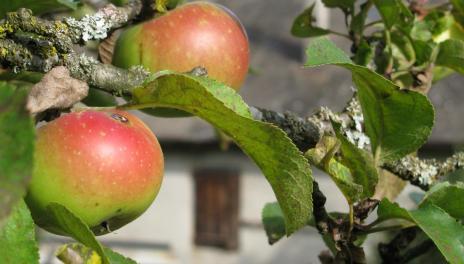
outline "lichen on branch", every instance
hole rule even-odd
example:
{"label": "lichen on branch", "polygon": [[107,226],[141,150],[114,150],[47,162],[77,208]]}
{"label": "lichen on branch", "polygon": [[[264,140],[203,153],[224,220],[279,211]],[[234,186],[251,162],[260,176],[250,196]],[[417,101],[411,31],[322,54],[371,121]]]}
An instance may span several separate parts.
{"label": "lichen on branch", "polygon": [[126,5],[122,7],[117,7],[111,4],[108,5],[101,9],[93,15],[85,15],[82,19],[78,20],[69,17],[64,19],[64,23],[66,23],[72,33],[71,35],[74,42],[105,39],[108,35],[108,31],[122,27],[139,14],[142,8],[141,1],[132,0]]}

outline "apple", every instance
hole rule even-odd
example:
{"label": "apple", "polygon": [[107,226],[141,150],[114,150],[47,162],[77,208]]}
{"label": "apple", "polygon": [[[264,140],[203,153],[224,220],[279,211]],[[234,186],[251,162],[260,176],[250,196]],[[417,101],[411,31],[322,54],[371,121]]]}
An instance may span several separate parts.
{"label": "apple", "polygon": [[163,154],[156,137],[146,125],[135,116],[126,112],[114,110],[105,112],[88,110],[86,111],[69,113],[58,118],[38,129],[34,157],[34,167],[32,177],[25,200],[31,210],[32,216],[38,225],[53,233],[66,235],[48,219],[46,206],[53,202],[62,204],[83,220],[96,235],[101,235],[117,229],[132,221],[142,214],[154,200],[160,188],[163,176],[164,166]]}
{"label": "apple", "polygon": [[136,65],[142,65],[152,72],[157,72],[163,70],[170,70],[178,72],[188,72],[199,66],[206,68],[209,77],[223,83],[239,91],[247,74],[249,65],[249,45],[246,33],[240,22],[232,12],[218,5],[206,2],[190,2],[147,22],[136,25],[123,32],[116,42],[112,63],[118,67],[127,68]]}

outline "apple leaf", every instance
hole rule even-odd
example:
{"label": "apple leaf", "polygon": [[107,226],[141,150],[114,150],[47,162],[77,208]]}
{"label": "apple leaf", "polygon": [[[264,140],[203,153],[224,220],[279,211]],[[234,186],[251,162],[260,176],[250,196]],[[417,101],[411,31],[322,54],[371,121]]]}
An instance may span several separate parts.
{"label": "apple leaf", "polygon": [[429,202],[424,203],[416,210],[412,211],[408,211],[397,204],[384,199],[379,205],[377,213],[379,219],[376,221],[383,221],[396,218],[408,220],[415,223],[433,241],[445,258],[451,263],[463,263],[464,255],[464,227],[458,220],[452,217],[439,207]]}
{"label": "apple leaf", "polygon": [[394,25],[402,25],[402,26],[406,25],[414,20],[414,16],[401,0],[375,0],[373,1],[379,12],[384,22],[387,29],[391,29]]}
{"label": "apple leaf", "polygon": [[17,73],[11,72],[13,71],[0,70],[0,80],[5,81],[20,81],[32,83],[38,83],[43,78],[44,74],[42,73],[37,72],[23,71]]}
{"label": "apple leaf", "polygon": [[[263,209],[262,214],[262,222],[267,235],[269,244],[274,244],[278,241],[285,236],[285,223],[283,213],[277,201],[272,203],[267,203]],[[337,251],[335,244],[331,235],[329,234],[323,234],[322,238],[329,249],[334,253],[338,252]],[[331,212],[328,216],[334,219],[348,219],[348,214],[344,213],[336,212]],[[313,215],[307,222],[307,225],[316,228],[316,222]]]}
{"label": "apple leaf", "polygon": [[35,239],[35,226],[29,211],[23,200],[20,200],[15,206],[7,219],[5,224],[0,229],[0,262],[5,263],[29,263],[27,264],[39,263],[39,256],[37,243]]}
{"label": "apple leaf", "polygon": [[31,116],[25,108],[28,91],[27,87],[14,86],[5,82],[0,82],[0,181],[0,227],[2,222],[12,209],[13,205],[17,203],[25,193],[26,186],[32,173],[34,138],[34,126]]}
{"label": "apple leaf", "polygon": [[362,186],[362,190],[359,195],[359,199],[362,199],[370,197],[374,194],[375,190],[378,180],[378,174],[374,162],[372,155],[364,150],[358,148],[350,142],[349,142],[347,138],[340,133],[341,125],[334,122],[332,122],[335,132],[336,136],[341,143],[340,148],[341,155],[340,162],[348,168],[351,174],[354,183],[358,185]]}
{"label": "apple leaf", "polygon": [[53,221],[53,225],[59,227],[59,229],[75,239],[75,240],[92,249],[96,251],[101,258],[103,263],[108,264],[110,263],[102,245],[97,241],[94,235],[87,225],[78,217],[72,213],[69,209],[62,205],[57,203],[50,203],[47,207],[48,216],[51,221]]}
{"label": "apple leaf", "polygon": [[[351,31],[355,34],[358,35],[362,35],[365,27],[366,21],[368,17],[369,12],[371,4],[370,2],[366,2],[366,3],[360,5],[360,11],[355,15],[353,17],[351,21],[349,26]],[[363,45],[365,45],[361,43],[366,40],[364,40],[359,44]],[[360,48],[366,48],[364,47],[360,46],[362,47]]]}
{"label": "apple leaf", "polygon": [[98,107],[113,106],[117,105],[117,102],[115,97],[111,94],[95,88],[91,87],[88,91],[88,95],[82,101],[85,105],[90,106]]}
{"label": "apple leaf", "polygon": [[461,0],[450,0],[451,5],[452,3],[453,8],[452,13],[456,20],[462,25],[464,25],[464,2]]}
{"label": "apple leaf", "polygon": [[41,1],[35,0],[8,0],[8,4],[4,4],[0,5],[0,19],[5,17],[6,13],[16,11],[20,8],[24,8],[31,9],[35,15],[65,10],[75,10],[80,2],[80,0],[39,0]]}
{"label": "apple leaf", "polygon": [[417,210],[409,212],[411,216],[417,224],[432,240],[449,263],[464,263],[464,226],[457,220],[438,207],[429,203],[425,203]]}
{"label": "apple leaf", "polygon": [[334,156],[339,149],[340,143],[338,139],[328,136],[324,136],[317,144],[315,148],[308,150],[305,155],[311,163],[327,173],[344,195],[349,204],[352,204],[360,199],[364,188],[360,185],[355,183],[350,171],[350,169],[345,166],[337,160],[336,160]]}
{"label": "apple leaf", "polygon": [[265,231],[267,235],[269,244],[271,245],[275,243],[279,240],[286,235],[285,221],[283,213],[278,203],[274,202],[275,203],[267,203],[264,207],[262,213],[262,221]]}
{"label": "apple leaf", "polygon": [[[76,258],[78,258],[78,263],[101,263],[101,258],[99,254],[94,250],[83,245],[78,243],[73,243],[71,244],[65,244],[59,248],[56,254],[58,259],[59,259],[65,263],[76,262]],[[111,250],[111,249],[105,247],[104,250],[111,264],[136,264],[135,261]]]}
{"label": "apple leaf", "polygon": [[322,2],[326,7],[333,8],[337,7],[343,9],[348,9],[352,8],[355,2],[355,0],[322,0]]}
{"label": "apple leaf", "polygon": [[310,37],[314,37],[326,35],[330,33],[330,30],[324,29],[313,25],[316,23],[315,18],[313,14],[315,3],[301,13],[295,20],[292,25],[291,32],[294,36],[303,38]]}
{"label": "apple leaf", "polygon": [[436,63],[438,66],[442,66],[450,68],[460,73],[460,74],[464,74],[464,41],[455,39],[449,39],[439,44],[439,51],[436,59]]}
{"label": "apple leaf", "polygon": [[405,209],[400,207],[397,203],[393,203],[388,200],[389,199],[384,198],[379,204],[377,211],[378,219],[376,221],[381,222],[392,219],[402,219],[407,220],[411,222],[415,222],[414,221],[409,214],[409,212]]}
{"label": "apple leaf", "polygon": [[427,97],[419,93],[408,90],[401,90],[394,84],[380,75],[365,67],[353,64],[347,55],[330,41],[324,38],[319,38],[312,41],[306,51],[308,58],[305,67],[312,67],[331,64],[343,67],[351,71],[354,83],[358,89],[358,96],[364,116],[365,132],[370,138],[372,146],[372,151],[378,162],[393,161],[415,151],[425,143],[431,132],[434,122],[434,109]]}
{"label": "apple leaf", "polygon": [[421,202],[421,204],[427,203],[431,203],[439,207],[453,217],[459,219],[464,219],[464,183],[451,184],[448,182],[443,182],[435,185],[427,192],[425,196]]}
{"label": "apple leaf", "polygon": [[306,224],[312,212],[312,175],[310,166],[302,154],[282,130],[271,124],[253,120],[248,107],[234,90],[224,85],[207,78],[169,72],[164,72],[142,86],[134,89],[133,94],[133,102],[127,108],[136,109],[151,107],[161,107],[174,108],[191,113],[207,121],[227,135],[247,154],[251,157],[260,168],[272,187],[285,217],[287,236]]}
{"label": "apple leaf", "polygon": [[116,252],[106,247],[104,247],[104,250],[111,264],[136,264],[137,262]]}

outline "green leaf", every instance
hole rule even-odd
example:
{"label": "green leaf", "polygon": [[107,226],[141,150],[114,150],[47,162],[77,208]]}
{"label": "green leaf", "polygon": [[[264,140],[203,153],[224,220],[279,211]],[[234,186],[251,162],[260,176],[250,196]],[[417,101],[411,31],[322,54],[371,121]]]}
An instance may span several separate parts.
{"label": "green leaf", "polygon": [[[262,222],[265,230],[268,237],[268,240],[271,245],[277,242],[285,236],[285,223],[283,213],[277,201],[272,203],[267,203],[263,209],[262,214]],[[338,252],[337,251],[334,241],[330,234],[321,235],[327,247],[334,253]],[[339,219],[348,220],[348,214],[344,213],[336,212],[332,212],[328,215],[333,219]],[[308,220],[307,225],[316,228],[316,224],[313,216]]]}
{"label": "green leaf", "polygon": [[[76,258],[78,263],[101,263],[101,258],[97,252],[81,244],[77,243],[73,243],[71,244],[66,244],[62,246],[58,249],[56,254],[58,258],[64,263],[76,262]],[[120,254],[115,252],[108,248],[103,248],[111,264],[136,264],[136,262],[129,258],[125,257]]]}
{"label": "green leaf", "polygon": [[464,183],[453,184],[453,185],[448,182],[443,182],[435,185],[427,192],[421,204],[427,203],[431,203],[439,207],[453,217],[460,219],[464,219]]}
{"label": "green leaf", "polygon": [[464,263],[464,228],[460,222],[452,217],[443,210],[435,205],[427,202],[422,204],[419,209],[408,212],[407,210],[400,207],[396,203],[392,203],[386,199],[381,201],[381,202],[377,211],[378,217],[378,221],[384,221],[390,219],[398,218],[407,220],[416,223],[418,227],[422,229],[432,240],[439,249],[445,258],[451,263]]}
{"label": "green leaf", "polygon": [[363,187],[356,183],[351,173],[350,169],[339,162],[336,159],[332,158],[327,163],[325,170],[331,177],[343,194],[347,200],[349,204],[353,204],[355,202],[360,200],[363,192]]}
{"label": "green leaf", "polygon": [[313,15],[313,11],[315,6],[315,3],[305,10],[294,20],[291,30],[291,32],[294,36],[304,38],[309,37],[313,37],[326,35],[330,33],[330,30],[325,29],[312,25],[316,22]]}
{"label": "green leaf", "polygon": [[[360,10],[353,18],[350,24],[350,28],[356,36],[357,35],[362,36],[363,34],[364,28],[366,23],[365,23],[368,16],[369,11],[372,4],[371,2],[366,2],[360,5]],[[363,38],[362,41],[366,41]]]}
{"label": "green leaf", "polygon": [[345,197],[348,203],[352,204],[356,201],[360,200],[363,191],[363,187],[360,185],[355,183],[349,168],[348,168],[338,161],[334,156],[339,151],[340,143],[335,137],[327,136],[323,136],[316,146],[305,153],[305,155],[311,163],[328,174],[340,190]]}
{"label": "green leaf", "polygon": [[464,41],[455,39],[449,39],[439,44],[439,51],[437,56],[436,63],[438,66],[442,66],[450,68],[460,73],[460,74],[464,74]]}
{"label": "green leaf", "polygon": [[18,73],[15,73],[11,71],[4,71],[0,70],[0,80],[7,81],[22,81],[32,83],[37,83],[42,79],[44,74],[42,73],[34,72],[22,71]]}
{"label": "green leaf", "polygon": [[317,143],[316,147],[309,150],[305,153],[305,155],[311,163],[328,174],[340,190],[345,197],[349,204],[353,204],[356,201],[360,200],[363,190],[362,186],[355,183],[353,178],[349,169],[333,157],[339,149],[340,145],[339,141],[335,138],[330,136],[325,136]]}
{"label": "green leaf", "polygon": [[355,0],[322,0],[322,2],[326,7],[333,8],[340,8],[344,10],[352,9],[355,2]]}
{"label": "green leaf", "polygon": [[273,125],[252,119],[248,107],[234,90],[224,85],[204,77],[196,77],[186,74],[178,74],[170,72],[164,72],[151,81],[133,91],[133,104],[129,108],[160,107],[174,108],[191,113],[207,121],[230,137],[247,154],[251,157],[260,168],[272,187],[285,217],[287,236],[305,225],[312,212],[312,175],[308,162],[284,132]]}
{"label": "green leaf", "polygon": [[377,222],[381,222],[392,219],[402,219],[407,220],[411,222],[415,222],[414,221],[409,214],[409,212],[405,209],[401,208],[397,203],[393,203],[388,200],[389,199],[384,198],[379,204],[377,211],[378,218]]}
{"label": "green leaf", "polygon": [[282,211],[278,203],[274,202],[275,203],[267,203],[263,209],[262,214],[262,222],[264,226],[265,231],[267,235],[269,244],[273,244],[280,240],[280,239],[286,235],[285,219]]}
{"label": "green leaf", "polygon": [[80,0],[8,0],[8,4],[4,4],[0,5],[0,18],[5,17],[6,13],[16,11],[20,8],[27,8],[32,10],[33,14],[37,15],[59,11],[68,10],[75,10],[80,2]]}
{"label": "green leaf", "polygon": [[340,160],[342,164],[346,166],[349,170],[352,176],[353,182],[361,186],[362,186],[362,193],[359,198],[362,199],[370,197],[374,194],[375,190],[378,180],[378,174],[371,154],[361,149],[360,149],[350,142],[349,142],[347,138],[340,133],[341,125],[334,122],[332,122],[336,135],[341,144],[340,148],[341,154]]}
{"label": "green leaf", "polygon": [[418,40],[426,42],[428,41],[432,41],[432,33],[428,27],[428,26],[427,22],[423,21],[416,21],[413,26],[411,30],[410,35],[414,40]]}
{"label": "green leaf", "polygon": [[115,98],[112,94],[90,87],[89,91],[88,92],[88,96],[82,100],[82,104],[83,103],[88,106],[101,107],[109,106],[113,106],[117,105],[116,99]]}
{"label": "green leaf", "polygon": [[102,259],[103,263],[110,263],[102,246],[96,239],[94,235],[87,225],[78,217],[75,215],[68,209],[62,205],[57,203],[51,203],[47,207],[48,216],[50,221],[50,225],[54,226],[59,228],[59,231],[72,237],[79,242],[88,247],[93,249],[99,254]]}
{"label": "green leaf", "polygon": [[416,58],[413,43],[409,36],[405,36],[402,32],[395,30],[394,29],[391,33],[392,49],[393,55],[395,62],[395,66],[399,68],[406,68],[410,67],[414,63]]}
{"label": "green leaf", "polygon": [[365,67],[353,64],[346,54],[330,41],[324,38],[320,38],[312,41],[306,51],[308,58],[305,66],[310,67],[331,64],[343,67],[352,72],[353,81],[358,89],[358,97],[363,111],[365,126],[365,130],[371,141],[373,154],[381,162],[396,160],[416,150],[425,143],[430,134],[434,121],[434,109],[427,97],[419,93],[408,90],[401,90],[389,80]]}
{"label": "green leaf", "polygon": [[20,200],[16,205],[9,217],[8,217],[4,226],[0,228],[0,262],[5,263],[26,263],[28,264],[39,263],[39,258],[38,247],[35,239],[34,224],[29,211],[23,200]]}
{"label": "green leaf", "polygon": [[104,247],[104,250],[111,264],[136,264],[137,262],[116,252],[106,247]]}
{"label": "green leaf", "polygon": [[437,44],[433,42],[429,41],[414,40],[412,43],[414,48],[414,50],[416,57],[415,65],[421,66],[429,63],[435,59],[434,57],[436,56]]}
{"label": "green leaf", "polygon": [[452,13],[458,22],[462,25],[464,25],[464,1],[460,0],[450,0],[451,3],[453,7]]}
{"label": "green leaf", "polygon": [[433,37],[436,37],[445,32],[451,29],[455,21],[452,15],[451,16],[448,12],[444,12],[435,10],[435,11],[430,12],[423,20],[426,24],[427,22],[427,27],[430,31],[431,32]]}
{"label": "green leaf", "polygon": [[369,64],[372,60],[374,57],[374,47],[370,45],[369,44],[366,40],[362,39],[358,47],[355,55],[353,59],[355,64],[365,66]]}
{"label": "green leaf", "polygon": [[424,204],[417,210],[410,212],[410,215],[417,224],[432,240],[447,260],[451,263],[464,263],[464,228],[462,224],[438,207],[429,203]]}
{"label": "green leaf", "polygon": [[17,87],[5,82],[0,82],[0,181],[0,227],[2,222],[9,213],[12,207],[22,198],[25,193],[27,184],[32,173],[34,138],[34,125],[31,117],[29,113],[25,108],[28,93],[28,89],[24,87]]}
{"label": "green leaf", "polygon": [[410,11],[404,4],[401,0],[375,0],[373,1],[379,12],[385,25],[388,30],[392,28],[393,26],[398,25],[403,26],[408,24],[413,21],[414,17]]}

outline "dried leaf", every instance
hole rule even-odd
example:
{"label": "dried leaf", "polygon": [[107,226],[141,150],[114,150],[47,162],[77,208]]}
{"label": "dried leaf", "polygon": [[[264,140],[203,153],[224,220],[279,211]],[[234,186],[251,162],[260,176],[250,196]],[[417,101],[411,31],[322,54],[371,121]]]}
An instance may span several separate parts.
{"label": "dried leaf", "polygon": [[41,112],[51,108],[67,108],[86,97],[88,93],[89,88],[86,82],[72,78],[68,69],[62,66],[59,66],[54,68],[43,77],[41,81],[33,86],[29,95],[27,105],[28,110],[33,114]]}
{"label": "dried leaf", "polygon": [[107,38],[101,42],[98,48],[99,57],[101,61],[105,64],[111,64],[115,46],[118,38],[121,32],[121,30],[116,30]]}
{"label": "dried leaf", "polygon": [[406,185],[406,182],[390,172],[385,170],[381,170],[379,177],[379,181],[373,198],[378,200],[382,200],[383,198],[387,198],[391,201],[394,201],[402,191]]}

